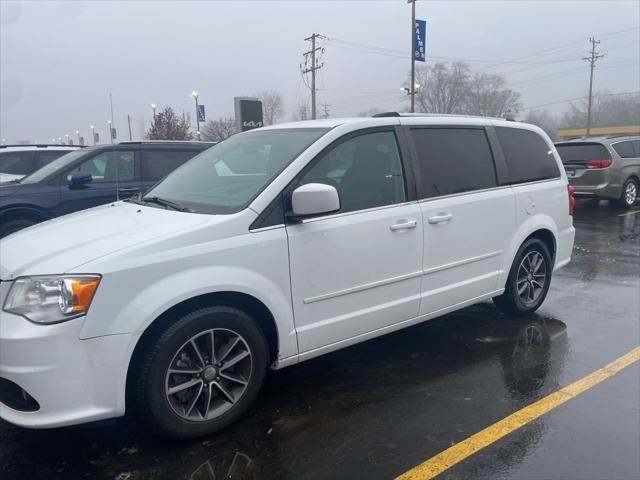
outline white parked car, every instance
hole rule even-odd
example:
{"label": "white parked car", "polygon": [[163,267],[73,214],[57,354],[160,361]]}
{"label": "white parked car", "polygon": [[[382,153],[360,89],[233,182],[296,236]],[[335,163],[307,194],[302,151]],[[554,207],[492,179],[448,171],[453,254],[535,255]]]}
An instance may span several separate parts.
{"label": "white parked car", "polygon": [[26,427],[55,427],[120,416],[131,408],[162,434],[184,438],[209,434],[236,420],[256,398],[268,368],[278,369],[493,298],[499,308],[513,315],[536,311],[547,294],[553,271],[569,263],[575,234],[572,224],[573,197],[561,162],[550,139],[538,127],[495,119],[387,114],[378,118],[333,119],[278,125],[239,134],[191,159],[140,198],[110,204],[45,222],[0,240],[0,417]]}
{"label": "white parked car", "polygon": [[61,156],[80,148],[79,146],[38,144],[36,145],[0,145],[0,183],[15,182],[41,168]]}

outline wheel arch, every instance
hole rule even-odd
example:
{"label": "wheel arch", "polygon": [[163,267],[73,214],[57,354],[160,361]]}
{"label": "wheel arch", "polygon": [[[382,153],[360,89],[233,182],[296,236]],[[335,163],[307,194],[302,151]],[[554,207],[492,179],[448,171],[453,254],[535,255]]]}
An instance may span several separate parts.
{"label": "wheel arch", "polygon": [[26,218],[40,221],[44,221],[53,217],[50,214],[44,210],[30,205],[14,205],[0,210],[0,215],[2,216],[3,222],[14,220],[20,218]]}
{"label": "wheel arch", "polygon": [[127,369],[125,390],[126,404],[130,404],[129,396],[135,389],[132,382],[135,382],[135,369],[141,358],[152,343],[175,319],[200,308],[216,305],[236,308],[246,313],[255,319],[265,336],[269,349],[269,362],[273,363],[278,359],[279,341],[278,331],[274,316],[267,306],[257,298],[249,294],[235,291],[219,291],[195,296],[180,302],[170,307],[149,324],[137,341],[131,355]]}

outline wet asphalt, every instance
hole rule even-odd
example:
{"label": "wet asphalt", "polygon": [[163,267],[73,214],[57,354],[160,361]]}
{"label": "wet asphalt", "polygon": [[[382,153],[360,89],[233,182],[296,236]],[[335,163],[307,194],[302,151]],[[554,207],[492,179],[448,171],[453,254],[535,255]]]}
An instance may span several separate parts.
{"label": "wet asphalt", "polygon": [[[391,479],[498,420],[601,367],[640,345],[640,214],[628,215],[604,202],[579,202],[575,213],[576,241],[572,263],[554,275],[548,298],[538,312],[523,319],[510,319],[497,312],[491,303],[485,303],[271,374],[257,403],[242,420],[215,437],[190,443],[175,443],[151,436],[135,419],[126,418],[100,424],[52,430],[25,430],[0,421],[0,479],[73,479],[80,478],[130,480],[143,479]],[[611,378],[461,462],[438,477],[447,479],[640,479],[640,364],[636,363]]]}

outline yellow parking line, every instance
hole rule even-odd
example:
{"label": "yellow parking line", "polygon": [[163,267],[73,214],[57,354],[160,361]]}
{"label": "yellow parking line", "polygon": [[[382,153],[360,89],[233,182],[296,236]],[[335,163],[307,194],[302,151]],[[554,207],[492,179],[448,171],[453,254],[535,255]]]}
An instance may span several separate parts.
{"label": "yellow parking line", "polygon": [[431,479],[487,446],[554,409],[580,394],[619,372],[626,367],[640,360],[640,346],[636,348],[602,368],[514,413],[442,452],[397,477],[396,480],[426,480]]}
{"label": "yellow parking line", "polygon": [[640,213],[640,210],[638,210],[634,211],[628,212],[621,214],[618,215],[619,217],[632,215]]}

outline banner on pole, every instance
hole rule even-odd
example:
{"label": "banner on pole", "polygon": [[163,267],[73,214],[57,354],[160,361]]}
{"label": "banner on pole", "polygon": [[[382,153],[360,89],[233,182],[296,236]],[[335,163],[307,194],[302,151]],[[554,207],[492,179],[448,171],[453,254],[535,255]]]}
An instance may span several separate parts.
{"label": "banner on pole", "polygon": [[426,20],[417,20],[416,18],[414,29],[414,60],[424,62],[426,61]]}
{"label": "banner on pole", "polygon": [[205,121],[205,106],[200,104],[199,103],[197,113],[198,121],[203,122]]}

